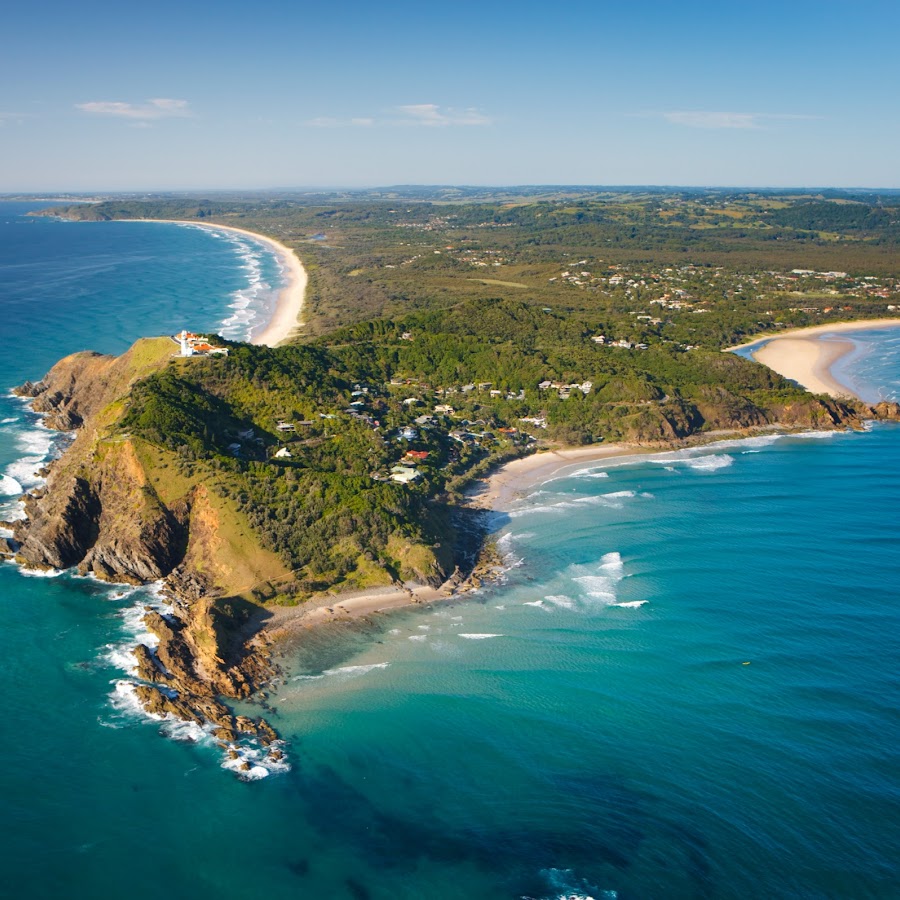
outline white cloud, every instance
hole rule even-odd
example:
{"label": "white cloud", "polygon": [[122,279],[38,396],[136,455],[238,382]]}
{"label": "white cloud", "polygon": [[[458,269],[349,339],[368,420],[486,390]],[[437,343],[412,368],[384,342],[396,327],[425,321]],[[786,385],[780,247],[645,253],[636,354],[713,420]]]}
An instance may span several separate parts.
{"label": "white cloud", "polygon": [[430,127],[463,126],[482,126],[491,124],[491,119],[475,108],[458,109],[448,108],[442,108],[435,104],[412,104],[397,107],[397,111],[407,118],[405,122],[401,120],[400,124],[412,124]]}
{"label": "white cloud", "polygon": [[316,117],[305,122],[308,127],[325,128],[395,126],[447,127],[452,126],[481,126],[493,124],[491,119],[475,108],[456,109],[452,108],[443,108],[435,104],[412,104],[393,107],[385,117],[354,117],[345,119],[327,116]]}
{"label": "white cloud", "polygon": [[695,128],[708,129],[749,129],[753,130],[765,127],[765,123],[772,120],[802,120],[814,119],[819,117],[803,115],[730,112],[688,111],[672,111],[659,114],[663,119],[671,124]]}
{"label": "white cloud", "polygon": [[192,115],[188,101],[178,99],[159,98],[148,100],[142,104],[136,104],[114,101],[94,101],[76,104],[77,109],[90,114],[110,116],[146,122],[153,119],[170,118],[184,118]]}

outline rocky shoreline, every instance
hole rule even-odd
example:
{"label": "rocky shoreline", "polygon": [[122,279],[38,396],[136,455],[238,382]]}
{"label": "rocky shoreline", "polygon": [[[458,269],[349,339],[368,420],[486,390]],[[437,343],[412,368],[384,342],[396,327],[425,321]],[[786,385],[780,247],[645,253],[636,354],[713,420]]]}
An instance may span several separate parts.
{"label": "rocky shoreline", "polygon": [[250,764],[239,759],[238,741],[250,738],[259,744],[273,763],[284,757],[277,733],[265,719],[234,714],[224,700],[248,700],[276,675],[262,630],[261,609],[248,602],[227,598],[187,558],[188,542],[202,543],[209,510],[204,490],[198,489],[173,509],[163,504],[149,487],[130,443],[101,447],[107,409],[142,373],[144,366],[131,360],[84,353],[62,359],[40,383],[27,382],[13,392],[31,401],[33,411],[42,414],[45,427],[75,434],[67,450],[43,469],[46,484],[23,496],[25,518],[0,524],[11,537],[0,537],[0,557],[12,559],[23,567],[40,570],[77,568],[77,572],[109,582],[137,585],[163,581],[163,593],[171,605],[171,614],[145,607],[144,626],[159,642],[155,648],[139,642],[131,651],[137,663],[133,692],[145,711],[154,717],[173,717],[206,728],[234,760],[237,772],[249,771]]}
{"label": "rocky shoreline", "polygon": [[[239,774],[250,772],[251,764],[240,756],[239,742],[251,740],[261,747],[268,763],[279,764],[285,756],[277,731],[263,718],[235,714],[226,701],[245,701],[258,694],[279,675],[273,662],[273,633],[284,629],[265,627],[272,614],[264,606],[243,598],[240,591],[226,591],[212,575],[221,549],[220,519],[212,495],[203,483],[193,483],[185,493],[167,501],[151,481],[134,442],[113,428],[131,384],[169,359],[173,348],[164,342],[140,342],[120,358],[82,352],[61,360],[41,382],[24,384],[14,392],[29,399],[48,428],[74,433],[73,442],[46,470],[46,485],[24,496],[25,519],[0,523],[13,537],[0,537],[0,557],[11,558],[24,567],[43,570],[73,568],[108,582],[140,584],[162,581],[171,613],[145,608],[144,623],[158,641],[156,648],[140,642],[132,651],[137,665],[133,693],[147,714],[194,723],[210,733],[232,760]],[[473,557],[440,586],[397,584],[390,606],[441,599],[466,593],[497,573],[499,564],[481,532],[469,541],[483,550],[479,560]],[[865,419],[900,420],[899,404],[881,403],[871,407],[857,401],[828,401],[809,409],[784,412],[787,426],[826,429],[861,428]],[[319,620],[299,614],[296,618],[305,628]],[[339,594],[330,600],[329,613],[342,602]]]}

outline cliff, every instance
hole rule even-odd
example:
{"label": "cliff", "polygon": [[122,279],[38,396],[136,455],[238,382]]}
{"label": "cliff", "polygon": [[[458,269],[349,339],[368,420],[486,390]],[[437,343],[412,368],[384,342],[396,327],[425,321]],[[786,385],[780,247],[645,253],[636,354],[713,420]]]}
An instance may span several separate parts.
{"label": "cliff", "polygon": [[268,744],[276,737],[267,723],[234,716],[217,697],[246,698],[272,674],[253,639],[264,614],[260,608],[242,597],[258,585],[284,578],[289,573],[277,556],[259,545],[245,517],[229,501],[210,492],[202,481],[177,475],[174,455],[122,433],[119,426],[129,389],[139,379],[170,364],[176,347],[168,338],[139,341],[120,358],[84,352],[61,359],[40,383],[25,383],[17,393],[34,398],[33,409],[43,413],[47,426],[76,433],[70,448],[48,467],[46,486],[25,498],[26,519],[14,522],[14,538],[9,547],[21,565],[32,568],[70,568],[109,581],[142,584],[162,580],[175,603],[173,615],[166,618],[149,610],[145,624],[161,641],[156,651],[140,644],[135,651],[141,683],[135,690],[147,710],[199,722],[212,721],[221,740],[233,741],[242,733]]}
{"label": "cliff", "polygon": [[869,407],[857,401],[840,401],[816,395],[793,396],[789,399],[770,398],[764,403],[755,403],[721,388],[706,388],[697,395],[688,398],[625,404],[608,403],[604,411],[608,426],[607,439],[647,445],[674,443],[701,432],[740,431],[770,426],[795,429],[822,430],[850,428],[859,430],[866,419],[891,418],[883,403],[877,407]]}

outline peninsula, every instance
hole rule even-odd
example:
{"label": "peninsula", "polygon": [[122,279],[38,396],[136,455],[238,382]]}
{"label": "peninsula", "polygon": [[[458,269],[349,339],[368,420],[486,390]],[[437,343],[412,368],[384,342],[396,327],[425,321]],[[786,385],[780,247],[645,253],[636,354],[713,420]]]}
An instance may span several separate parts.
{"label": "peninsula", "polygon": [[[330,206],[215,208],[214,204],[102,204],[62,211],[78,218],[170,218],[219,227],[234,219],[280,236],[285,254],[302,242],[312,258],[301,338],[286,343],[306,287],[297,271],[279,321],[248,345],[209,337],[225,353],[182,358],[169,337],[143,339],[118,359],[84,352],[63,359],[39,381],[18,388],[50,426],[76,433],[70,449],[49,467],[46,486],[26,497],[25,514],[1,549],[28,568],[76,568],[104,580],[137,583],[162,580],[175,608],[169,617],[149,610],[146,625],[159,639],[158,649],[137,648],[136,693],[149,711],[214,724],[224,744],[248,734],[268,745],[276,738],[270,723],[235,715],[226,701],[249,697],[271,678],[270,641],[300,609],[302,625],[408,602],[427,602],[471,585],[488,525],[479,507],[519,488],[526,467],[541,479],[577,459],[669,448],[764,430],[861,428],[867,418],[900,418],[897,404],[866,405],[857,398],[809,392],[774,370],[721,350],[781,324],[779,341],[813,317],[833,315],[835,291],[853,299],[868,328],[889,317],[898,288],[893,276],[768,269],[636,261],[631,250],[610,251],[606,235],[631,234],[632,200],[603,207],[602,228],[566,232],[568,211],[529,202],[514,210],[485,203],[439,209],[422,202],[399,219],[391,204],[369,200]],[[472,503],[472,484],[510,460],[481,500]],[[797,287],[829,298],[828,305],[797,307]],[[488,265],[501,279],[470,278]],[[693,232],[678,235],[698,253]]]}

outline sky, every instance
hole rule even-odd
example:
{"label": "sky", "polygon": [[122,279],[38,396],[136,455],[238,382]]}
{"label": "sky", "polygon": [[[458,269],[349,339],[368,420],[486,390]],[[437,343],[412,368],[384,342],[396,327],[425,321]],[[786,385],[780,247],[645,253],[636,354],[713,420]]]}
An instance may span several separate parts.
{"label": "sky", "polygon": [[398,184],[522,185],[531,184],[900,187],[900,57],[895,48],[900,12],[897,0],[790,0],[751,2],[649,0],[574,2],[367,2],[158,0],[143,4],[51,0],[5,8],[0,56],[0,192],[203,190],[382,186]]}

